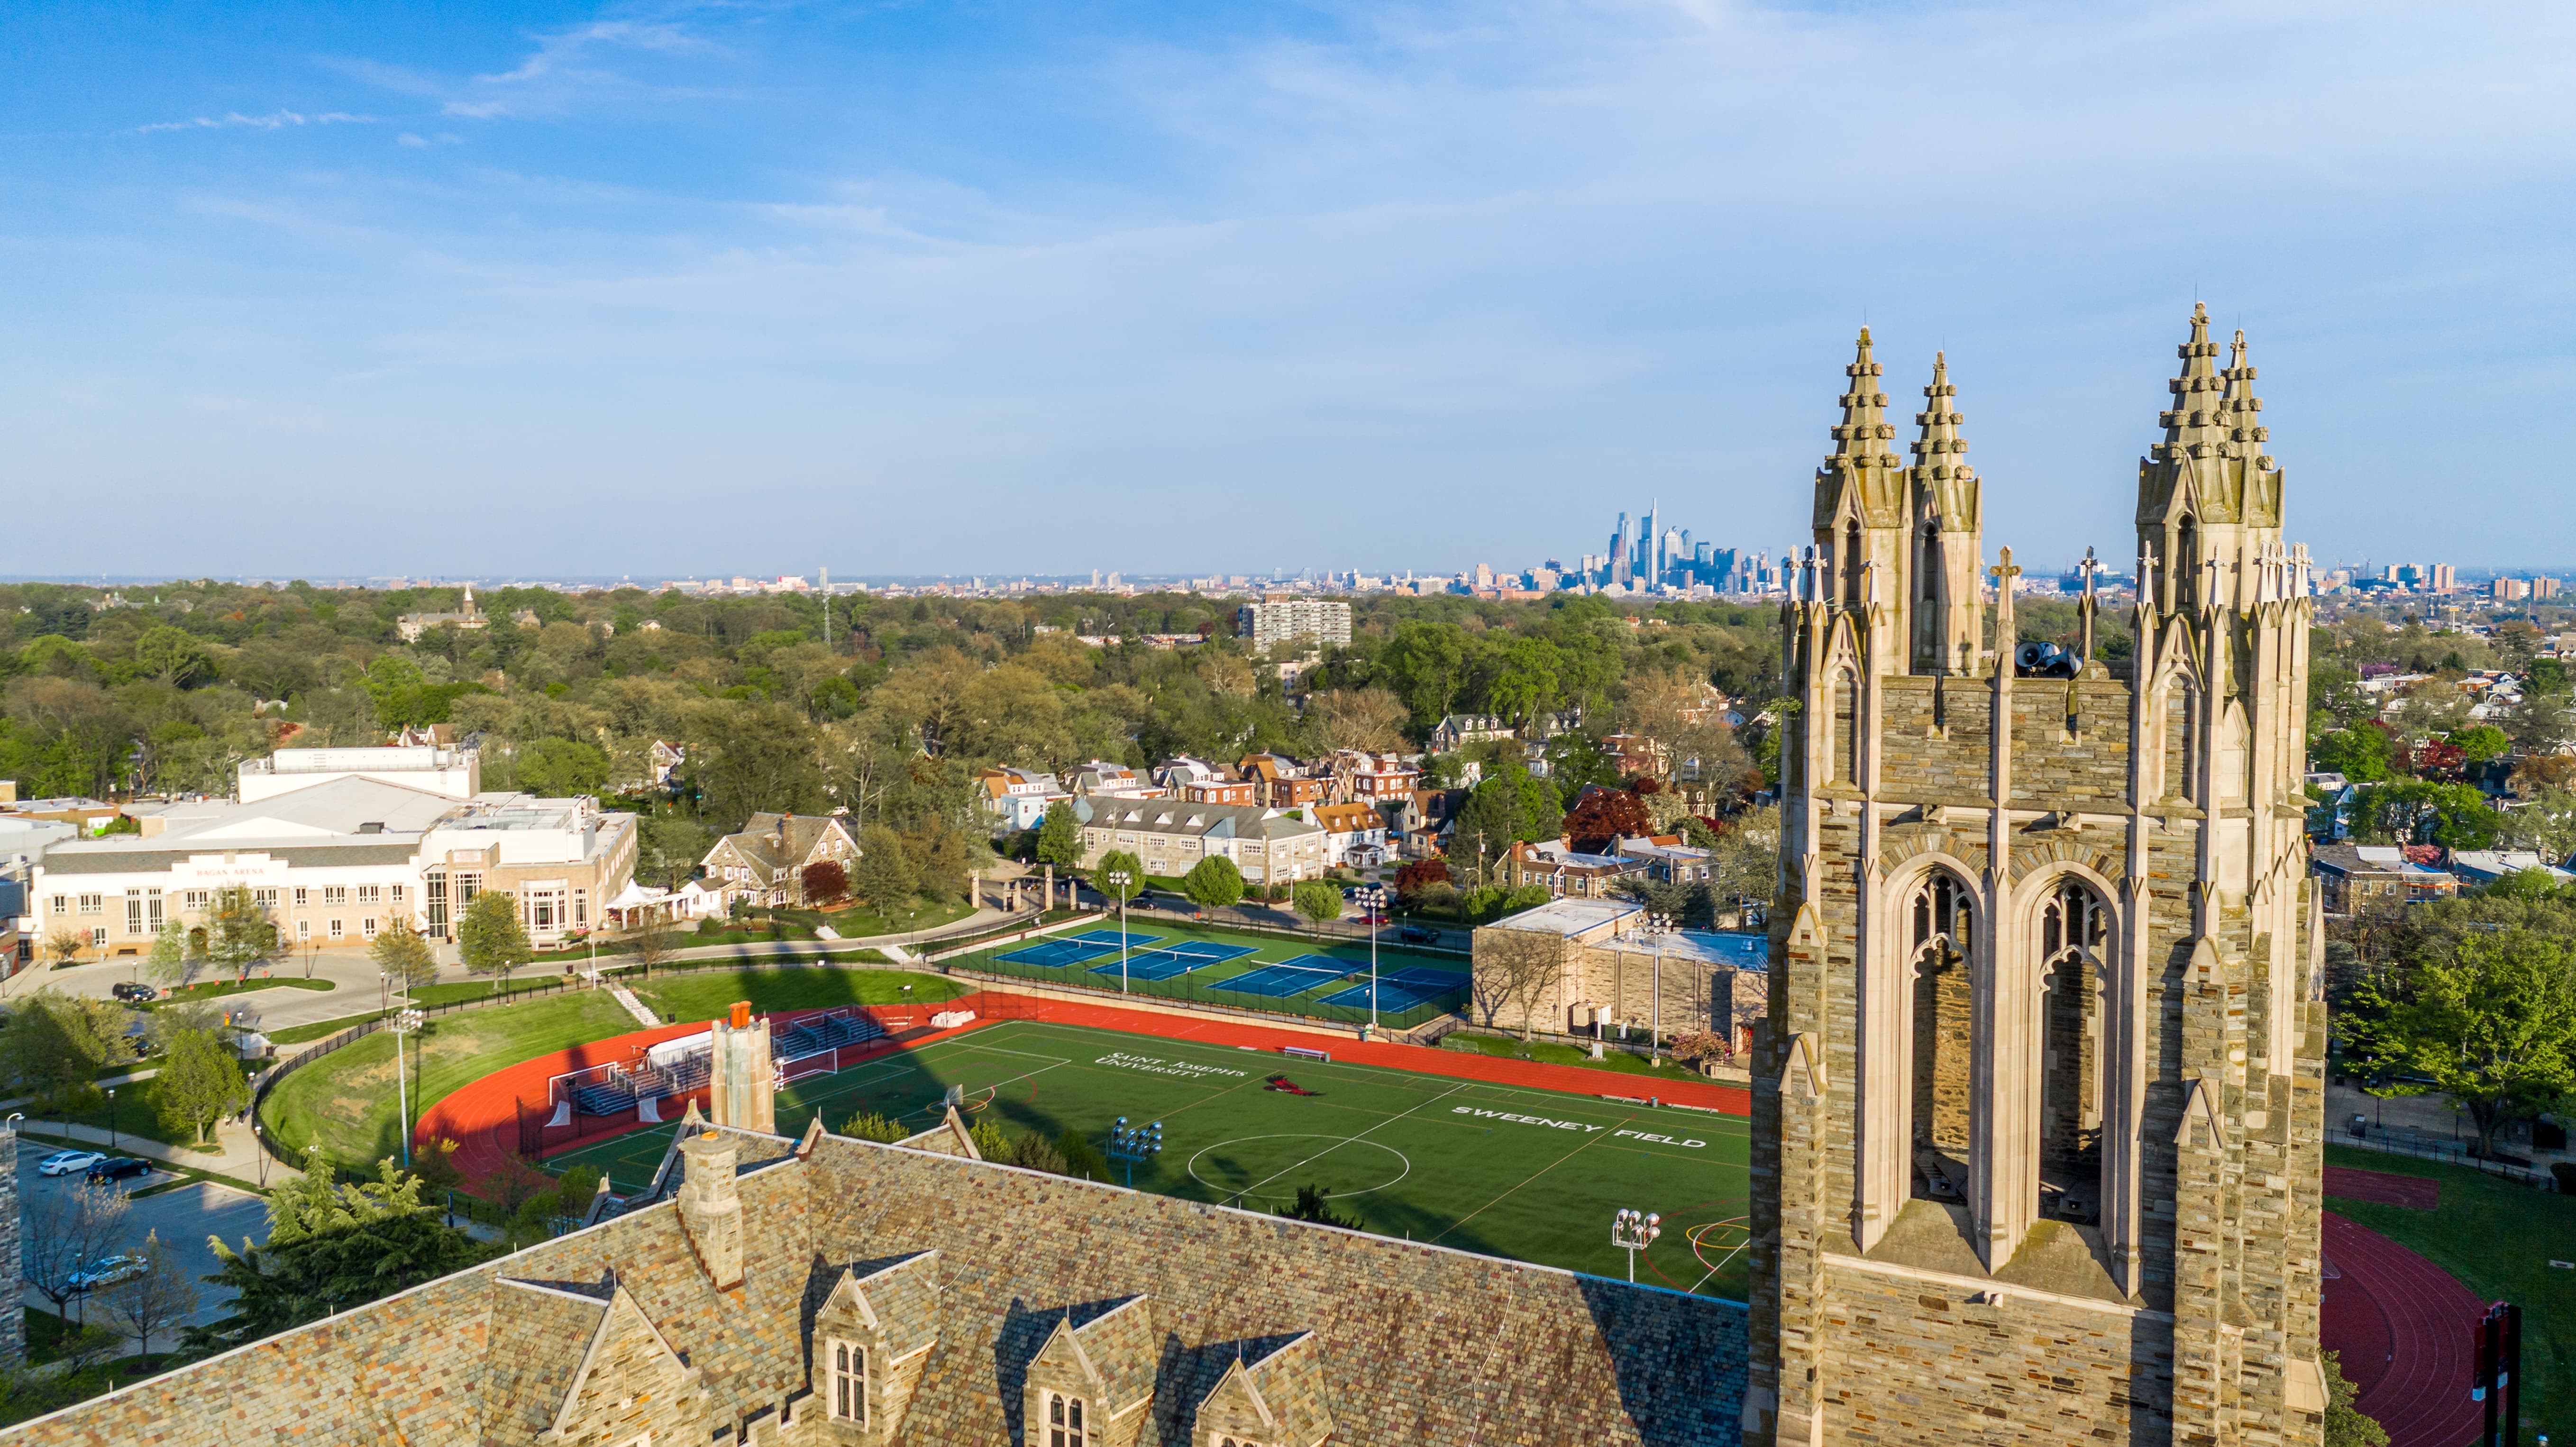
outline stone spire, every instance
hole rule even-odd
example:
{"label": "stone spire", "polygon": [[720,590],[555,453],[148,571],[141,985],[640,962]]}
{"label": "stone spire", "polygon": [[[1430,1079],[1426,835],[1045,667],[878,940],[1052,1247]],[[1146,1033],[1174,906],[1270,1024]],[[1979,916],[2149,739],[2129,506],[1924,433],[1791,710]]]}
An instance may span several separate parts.
{"label": "stone spire", "polygon": [[1881,389],[1882,366],[1874,360],[1872,338],[1866,325],[1859,332],[1855,361],[1847,367],[1848,389],[1839,399],[1843,408],[1842,420],[1832,431],[1837,444],[1827,463],[1829,470],[1840,459],[1850,459],[1856,468],[1894,468],[1897,464],[1892,445],[1893,427],[1884,420],[1888,399]]}
{"label": "stone spire", "polygon": [[1919,476],[1934,479],[1948,479],[1954,469],[1964,474],[1967,468],[1963,458],[1968,446],[1957,430],[1965,418],[1955,408],[1955,386],[1948,381],[1945,352],[1937,352],[1932,383],[1923,389],[1927,410],[1917,413],[1918,439],[1910,446]]}
{"label": "stone spire", "polygon": [[2150,446],[2151,460],[2177,463],[2201,456],[2214,456],[2230,430],[2227,407],[2230,378],[2217,367],[2218,344],[2210,339],[2206,304],[2196,303],[2188,340],[2177,348],[2183,367],[2169,383],[2173,403],[2158,419],[2166,429],[2164,441]]}
{"label": "stone spire", "polygon": [[2251,459],[2264,453],[2263,443],[2268,440],[2268,429],[2260,423],[2261,399],[2252,392],[2257,372],[2248,359],[2248,350],[2242,328],[2234,332],[2229,365],[2221,374],[2227,385],[2220,408],[2225,432],[2220,454]]}

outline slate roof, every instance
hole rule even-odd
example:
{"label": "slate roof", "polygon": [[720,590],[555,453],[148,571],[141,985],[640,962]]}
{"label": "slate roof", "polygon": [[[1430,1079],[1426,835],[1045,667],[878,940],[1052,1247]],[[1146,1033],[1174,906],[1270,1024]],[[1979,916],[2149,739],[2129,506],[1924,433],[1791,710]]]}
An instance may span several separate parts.
{"label": "slate roof", "polygon": [[729,846],[752,866],[773,872],[798,867],[811,855],[822,838],[841,824],[835,815],[783,815],[775,813],[754,813],[741,831],[718,840],[716,848]]}
{"label": "slate roof", "polygon": [[[687,1399],[711,1412],[687,1437],[773,1413],[809,1389],[808,1324],[836,1281],[856,1266],[936,1250],[937,1310],[939,1343],[928,1353],[899,1438],[908,1447],[987,1447],[1015,1440],[1027,1364],[1068,1310],[1142,1296],[1112,1328],[1144,1345],[1155,1393],[1141,1442],[1185,1444],[1192,1411],[1238,1352],[1310,1331],[1311,1387],[1280,1375],[1283,1395],[1309,1390],[1338,1444],[1624,1444],[1695,1447],[1736,1442],[1747,1345],[1743,1305],[999,1166],[829,1136],[737,1179],[744,1217],[742,1284],[714,1290],[668,1201],[92,1400],[0,1433],[4,1444],[202,1444],[207,1447],[372,1441],[535,1447],[549,1403],[558,1410],[601,1323],[615,1314],[586,1283],[610,1282],[698,1379]],[[673,1421],[654,1440],[687,1440]]]}

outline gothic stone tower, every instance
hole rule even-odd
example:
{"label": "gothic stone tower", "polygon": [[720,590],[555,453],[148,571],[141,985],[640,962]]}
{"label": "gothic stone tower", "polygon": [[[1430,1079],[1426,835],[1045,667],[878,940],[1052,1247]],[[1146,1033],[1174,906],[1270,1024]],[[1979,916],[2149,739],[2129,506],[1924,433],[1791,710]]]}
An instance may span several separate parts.
{"label": "gothic stone tower", "polygon": [[1815,479],[1815,536],[1783,614],[1785,691],[1800,702],[1783,746],[1784,842],[1767,1023],[1755,1066],[1753,1357],[1744,1424],[1746,1443],[2318,1443],[2325,1400],[2317,1357],[2323,1034],[2318,903],[2307,880],[2301,787],[2309,616],[2306,551],[2282,545],[2283,478],[2265,444],[2241,334],[2226,368],[2197,309],[2162,427],[2139,472],[2140,577],[2131,658],[2094,659],[2089,554],[2082,643],[2071,663],[2020,662],[2009,550],[1984,567],[1979,479],[1967,464],[1955,389],[1937,358],[1909,463],[1900,463],[1869,333],[1862,332],[1831,454]]}

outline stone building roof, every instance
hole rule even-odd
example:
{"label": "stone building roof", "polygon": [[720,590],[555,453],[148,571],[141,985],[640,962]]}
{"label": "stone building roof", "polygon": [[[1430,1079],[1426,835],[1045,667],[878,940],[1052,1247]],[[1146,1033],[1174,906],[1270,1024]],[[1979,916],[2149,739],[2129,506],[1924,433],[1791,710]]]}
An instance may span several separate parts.
{"label": "stone building roof", "polygon": [[403,1442],[418,1447],[598,1440],[821,1442],[812,1327],[854,1272],[874,1314],[904,1341],[935,1339],[905,1371],[898,1440],[923,1447],[985,1447],[1020,1440],[1029,1369],[1068,1313],[1129,1393],[1150,1394],[1135,1442],[1191,1444],[1199,1410],[1241,1404],[1217,1393],[1238,1360],[1271,1413],[1305,1429],[1329,1420],[1332,1441],[1462,1447],[1469,1443],[1718,1444],[1737,1440],[1746,1346],[1742,1305],[898,1147],[809,1134],[799,1153],[731,1178],[740,1204],[741,1282],[723,1291],[711,1283],[677,1202],[665,1202],[118,1391],[1,1433],[5,1444]]}
{"label": "stone building roof", "polygon": [[709,860],[729,849],[748,866],[765,872],[765,877],[777,878],[779,871],[800,868],[813,854],[827,835],[837,832],[847,838],[849,831],[845,821],[834,815],[786,815],[765,812],[752,814],[740,832],[722,837],[710,851]]}

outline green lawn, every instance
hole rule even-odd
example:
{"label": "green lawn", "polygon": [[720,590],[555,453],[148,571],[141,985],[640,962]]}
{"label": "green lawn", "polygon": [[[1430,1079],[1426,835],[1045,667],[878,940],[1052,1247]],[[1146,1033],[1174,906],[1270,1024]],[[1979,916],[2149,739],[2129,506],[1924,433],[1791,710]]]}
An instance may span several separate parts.
{"label": "green lawn", "polygon": [[[1638,1280],[1738,1299],[1744,1297],[1749,1128],[1744,1119],[1673,1108],[1651,1109],[1599,1099],[1037,1022],[1008,1022],[794,1083],[777,1100],[778,1130],[794,1135],[819,1111],[830,1128],[871,1110],[926,1127],[948,1085],[963,1085],[980,1118],[1052,1138],[1073,1127],[1102,1144],[1116,1116],[1164,1124],[1164,1153],[1136,1171],[1136,1186],[1191,1199],[1274,1209],[1312,1183],[1369,1230],[1611,1276],[1625,1275],[1626,1257],[1608,1244],[1610,1218],[1623,1206],[1663,1213],[1666,1234],[1638,1263]],[[579,1162],[606,1171],[619,1189],[640,1189],[662,1157],[671,1132],[650,1127],[549,1160],[557,1170]],[[1311,1095],[1265,1089],[1268,1079],[1283,1074]]]}
{"label": "green lawn", "polygon": [[[500,1068],[562,1048],[634,1030],[635,1022],[606,992],[576,991],[514,1005],[434,1016],[416,1037],[410,1105],[415,1121],[426,1105]],[[376,1032],[319,1062],[288,1075],[264,1102],[260,1116],[271,1136],[299,1154],[307,1142],[319,1139],[331,1160],[345,1168],[363,1171],[400,1148],[392,1033]]]}
{"label": "green lawn", "polygon": [[324,1039],[341,1031],[375,1018],[379,1012],[371,1011],[364,1013],[321,1022],[316,1022],[264,1032],[273,1045],[289,1045]]}
{"label": "green lawn", "polygon": [[196,1134],[190,1128],[165,1126],[159,1117],[158,1076],[114,1085],[115,1099],[96,1110],[67,1117],[70,1122],[105,1130],[112,1128],[123,1137],[141,1137],[169,1145],[196,1148]]}
{"label": "green lawn", "polygon": [[911,911],[879,912],[860,905],[837,911],[782,911],[781,916],[809,924],[826,924],[845,940],[931,929],[966,917],[974,911],[962,900],[946,901],[924,901]]}
{"label": "green lawn", "polygon": [[[1155,911],[1130,911],[1126,926],[1131,953],[1200,940],[1249,950],[1248,954],[1159,979],[1149,978],[1150,970],[1130,971],[1128,993],[1183,1002],[1220,1004],[1355,1024],[1370,1018],[1362,994],[1342,1004],[1324,1004],[1327,999],[1365,984],[1372,963],[1369,943],[1213,928]],[[1104,922],[1021,941],[999,941],[968,954],[943,960],[943,964],[1017,977],[1114,991],[1119,988],[1119,926],[1114,913]],[[1408,1010],[1382,1010],[1381,1022],[1399,1029],[1463,1006],[1468,962],[1457,955],[1426,952],[1380,942],[1375,961],[1382,981],[1408,969],[1431,969],[1462,977],[1459,989]],[[1327,956],[1333,963],[1314,976],[1316,983],[1295,996],[1251,995],[1226,989],[1228,982],[1263,966],[1312,956]],[[1072,941],[1087,936],[1095,941],[1088,956],[1068,965],[1051,966],[1010,958],[1057,941]]]}
{"label": "green lawn", "polygon": [[290,988],[324,991],[336,988],[335,982],[325,979],[308,979],[297,977],[254,977],[247,981],[207,981],[175,988],[167,992],[165,998],[189,1002],[272,988]]}
{"label": "green lawn", "polygon": [[1601,1060],[1592,1059],[1587,1048],[1556,1042],[1495,1038],[1459,1032],[1441,1038],[1442,1049],[1600,1070],[1612,1073],[1673,1079],[1704,1080],[1697,1071],[1668,1061],[1658,1067],[1645,1057],[1605,1046]]}
{"label": "green lawn", "polygon": [[2468,1168],[2331,1144],[2325,1149],[2328,1164],[2440,1181],[2441,1207],[2431,1212],[2327,1196],[2327,1208],[2420,1253],[2458,1279],[2481,1301],[2509,1300],[2523,1305],[2524,1417],[2527,1431],[2569,1430],[2576,1417],[2576,1271],[2551,1267],[2550,1262],[2576,1260],[2576,1199],[2507,1182]]}
{"label": "green lawn", "polygon": [[733,1002],[746,999],[758,1013],[858,1004],[890,1004],[953,999],[969,990],[969,984],[918,972],[801,967],[781,969],[706,970],[673,973],[630,984],[637,996],[665,1020],[715,1019],[725,1014]]}

